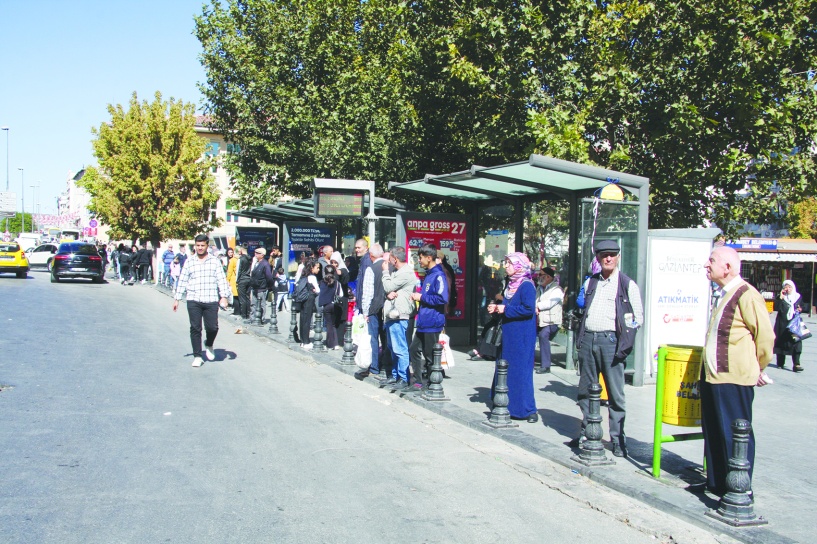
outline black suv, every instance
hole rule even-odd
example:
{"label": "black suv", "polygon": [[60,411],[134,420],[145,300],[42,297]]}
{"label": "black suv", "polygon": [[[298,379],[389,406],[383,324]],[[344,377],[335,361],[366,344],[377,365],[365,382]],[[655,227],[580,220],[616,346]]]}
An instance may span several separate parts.
{"label": "black suv", "polygon": [[61,243],[57,252],[54,256],[51,272],[51,282],[55,283],[64,278],[89,278],[96,283],[102,283],[104,278],[103,262],[95,245],[82,242]]}

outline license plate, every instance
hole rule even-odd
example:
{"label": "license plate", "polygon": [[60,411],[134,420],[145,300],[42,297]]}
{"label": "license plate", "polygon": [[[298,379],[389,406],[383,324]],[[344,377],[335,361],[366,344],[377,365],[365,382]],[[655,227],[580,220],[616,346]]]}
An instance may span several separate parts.
{"label": "license plate", "polygon": [[72,267],[71,270],[76,271],[81,271],[83,272],[89,270],[86,268],[80,268]]}
{"label": "license plate", "polygon": [[0,260],[14,260],[15,257],[14,256],[4,255],[0,255]]}

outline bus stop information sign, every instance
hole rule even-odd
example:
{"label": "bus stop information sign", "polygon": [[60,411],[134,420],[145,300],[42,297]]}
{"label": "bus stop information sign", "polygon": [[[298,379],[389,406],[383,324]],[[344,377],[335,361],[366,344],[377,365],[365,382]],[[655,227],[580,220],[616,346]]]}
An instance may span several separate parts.
{"label": "bus stop information sign", "polygon": [[316,189],[314,193],[315,211],[315,215],[318,217],[330,218],[335,217],[362,217],[364,214],[364,191],[356,191],[320,190]]}

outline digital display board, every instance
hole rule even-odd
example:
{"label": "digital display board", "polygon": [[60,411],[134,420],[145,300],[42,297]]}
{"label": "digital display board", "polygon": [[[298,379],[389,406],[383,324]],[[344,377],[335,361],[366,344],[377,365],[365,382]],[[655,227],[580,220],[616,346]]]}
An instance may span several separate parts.
{"label": "digital display board", "polygon": [[315,215],[318,217],[362,217],[364,214],[364,192],[360,191],[316,190],[314,194],[315,208]]}

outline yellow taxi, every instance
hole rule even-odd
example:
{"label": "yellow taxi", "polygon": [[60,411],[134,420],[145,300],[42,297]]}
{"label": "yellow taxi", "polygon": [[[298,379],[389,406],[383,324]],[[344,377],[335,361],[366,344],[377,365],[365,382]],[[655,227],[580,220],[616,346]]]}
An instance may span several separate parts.
{"label": "yellow taxi", "polygon": [[29,270],[29,263],[24,251],[18,243],[14,242],[4,242],[0,241],[0,273],[16,273],[18,278],[26,278]]}

